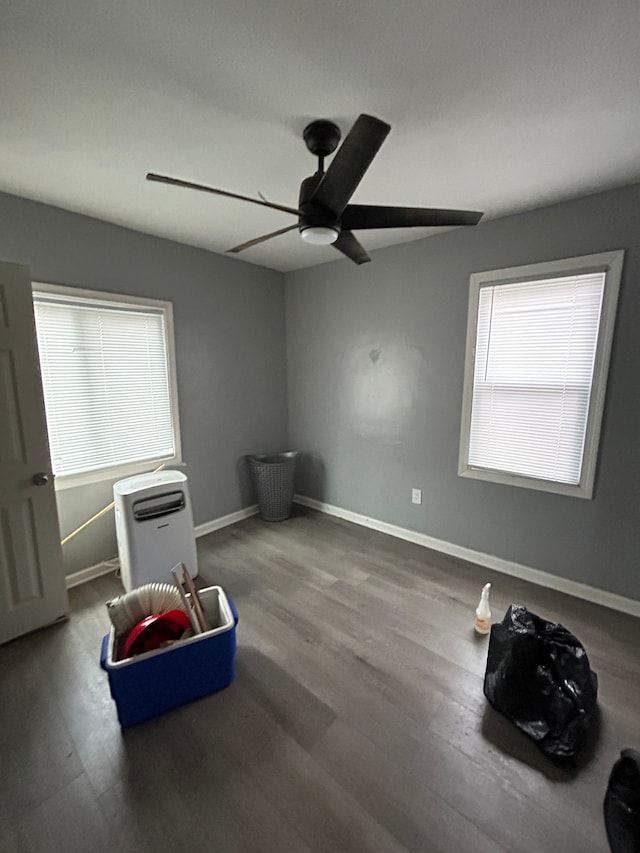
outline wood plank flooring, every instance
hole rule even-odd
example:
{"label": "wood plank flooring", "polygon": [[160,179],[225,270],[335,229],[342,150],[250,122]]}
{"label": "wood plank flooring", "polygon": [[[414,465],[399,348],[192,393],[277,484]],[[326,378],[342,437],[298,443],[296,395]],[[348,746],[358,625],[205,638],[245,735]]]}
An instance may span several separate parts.
{"label": "wood plank flooring", "polygon": [[[0,752],[2,767],[0,806],[0,849],[5,853],[215,851],[219,853],[393,852],[508,851],[585,853],[608,850],[601,808],[609,773],[622,747],[640,747],[640,622],[630,617],[483,569],[309,510],[298,508],[290,520],[274,525],[252,518],[199,539],[200,587],[219,582],[234,599],[239,612],[237,678],[228,689],[122,732],[99,659],[100,640],[109,627],[104,602],[122,589],[111,575],[71,590],[72,616],[69,622],[34,634],[0,648]],[[474,611],[483,582],[491,580],[493,618],[501,618],[509,603],[517,602],[570,628],[585,645],[599,682],[599,730],[574,771],[558,767],[485,702],[482,690],[488,640],[473,634]]]}

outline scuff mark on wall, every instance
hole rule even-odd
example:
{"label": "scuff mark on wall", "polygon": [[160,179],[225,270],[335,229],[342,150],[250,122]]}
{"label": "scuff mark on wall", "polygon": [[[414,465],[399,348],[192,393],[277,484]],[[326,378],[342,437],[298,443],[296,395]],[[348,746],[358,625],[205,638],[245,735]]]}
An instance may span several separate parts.
{"label": "scuff mark on wall", "polygon": [[341,409],[346,423],[351,430],[360,436],[395,445],[403,444],[409,421],[425,393],[426,362],[420,348],[408,344],[390,343],[373,347],[369,345],[358,345],[346,355],[341,393]]}

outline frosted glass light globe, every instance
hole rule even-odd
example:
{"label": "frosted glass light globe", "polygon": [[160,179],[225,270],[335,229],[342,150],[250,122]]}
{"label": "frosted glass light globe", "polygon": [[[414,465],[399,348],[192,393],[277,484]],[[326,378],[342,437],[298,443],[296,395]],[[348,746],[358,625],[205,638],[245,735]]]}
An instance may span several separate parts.
{"label": "frosted glass light globe", "polygon": [[311,226],[304,229],[301,233],[302,239],[311,244],[318,245],[328,245],[334,243],[337,239],[340,233],[335,229],[330,227],[320,226]]}

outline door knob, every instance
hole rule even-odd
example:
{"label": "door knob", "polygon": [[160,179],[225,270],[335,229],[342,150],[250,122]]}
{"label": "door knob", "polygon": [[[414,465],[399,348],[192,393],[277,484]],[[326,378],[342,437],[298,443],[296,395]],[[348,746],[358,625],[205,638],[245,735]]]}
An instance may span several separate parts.
{"label": "door knob", "polygon": [[47,474],[43,472],[39,472],[33,475],[32,480],[33,484],[37,486],[43,486],[47,484],[49,480],[49,478]]}

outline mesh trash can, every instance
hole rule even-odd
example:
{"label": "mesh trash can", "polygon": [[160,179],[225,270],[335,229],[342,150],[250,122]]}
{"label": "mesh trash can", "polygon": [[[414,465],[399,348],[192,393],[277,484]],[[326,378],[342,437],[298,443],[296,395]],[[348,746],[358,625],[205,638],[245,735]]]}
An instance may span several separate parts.
{"label": "mesh trash can", "polygon": [[266,521],[282,521],[290,517],[293,499],[296,465],[299,452],[295,451],[281,453],[250,455],[246,457],[248,462],[256,492],[260,517]]}

